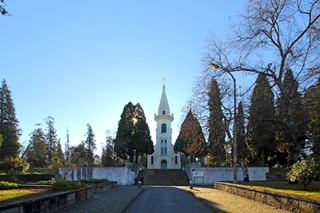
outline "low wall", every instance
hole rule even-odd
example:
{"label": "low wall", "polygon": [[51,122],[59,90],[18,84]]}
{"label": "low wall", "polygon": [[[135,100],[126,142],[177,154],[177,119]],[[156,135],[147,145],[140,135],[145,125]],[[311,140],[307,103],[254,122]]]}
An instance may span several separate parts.
{"label": "low wall", "polygon": [[279,209],[283,209],[291,212],[306,213],[320,212],[320,201],[314,199],[297,196],[284,194],[282,193],[272,192],[267,190],[253,189],[252,187],[235,184],[227,183],[215,182],[214,186],[216,189],[224,191],[229,193],[234,194],[263,203],[269,205],[273,206]]}
{"label": "low wall", "polygon": [[76,203],[84,201],[91,198],[94,192],[101,192],[109,190],[117,186],[116,181],[108,184],[94,184],[84,189],[80,189],[76,190],[61,192],[46,194],[35,197],[28,198],[20,201],[5,202],[0,205],[0,212],[3,213],[31,213],[29,212],[46,213],[57,212],[59,209],[67,207]]}
{"label": "low wall", "polygon": [[139,167],[135,164],[128,163],[123,167],[83,167],[71,168],[63,167],[59,168],[59,174],[65,179],[74,181],[78,181],[82,179],[107,179],[110,181],[116,181],[118,185],[130,185],[134,184],[134,178],[138,175],[139,171]]}
{"label": "low wall", "polygon": [[[189,164],[186,168],[187,173],[189,178],[194,184],[199,185],[212,185],[214,182],[219,181],[232,181],[233,179],[233,168],[231,167],[200,167],[200,165],[196,163],[192,163],[194,164]],[[269,171],[269,167],[248,167],[249,179],[252,180],[257,181],[262,180],[266,180],[266,175]],[[237,168],[237,179],[239,180],[243,180],[243,175],[242,168]]]}

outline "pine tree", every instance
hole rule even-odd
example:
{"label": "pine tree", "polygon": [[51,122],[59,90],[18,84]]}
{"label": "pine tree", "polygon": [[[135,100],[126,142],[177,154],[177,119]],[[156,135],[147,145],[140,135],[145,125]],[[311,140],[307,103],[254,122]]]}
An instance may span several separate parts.
{"label": "pine tree", "polygon": [[221,102],[220,90],[217,81],[213,78],[212,78],[208,94],[209,100],[208,99],[209,115],[209,119],[208,123],[209,129],[209,135],[208,139],[209,149],[210,156],[213,164],[220,166],[225,162],[225,155],[226,151],[224,147],[225,143],[225,134],[226,130],[223,121],[224,116],[222,111]]}
{"label": "pine tree", "polygon": [[[130,101],[124,108],[118,125],[118,129],[116,137],[114,141],[115,144],[114,149],[118,156],[126,161],[128,157],[131,162],[137,162],[138,156],[145,154],[153,154],[153,141],[152,143],[149,127],[146,121],[145,115],[143,110],[140,104],[133,105]],[[136,150],[136,159],[134,159],[134,150]]]}
{"label": "pine tree", "polygon": [[110,133],[109,129],[106,133],[106,143],[105,148],[104,146],[102,150],[101,161],[102,165],[108,167],[115,166],[115,161],[116,155],[114,151],[114,140],[110,134]]}
{"label": "pine tree", "polygon": [[181,126],[181,127],[178,138],[182,141],[183,145],[183,149],[182,152],[187,155],[191,157],[191,161],[194,161],[196,157],[197,158],[201,158],[207,155],[207,146],[203,132],[201,127],[200,124],[197,119],[190,110],[187,115]]}
{"label": "pine tree", "polygon": [[317,83],[308,89],[305,94],[304,103],[305,108],[308,113],[309,119],[308,125],[309,135],[310,140],[311,138],[312,145],[311,150],[312,148],[313,156],[319,159],[320,157],[320,78]]}
{"label": "pine tree", "polygon": [[53,157],[57,157],[57,148],[58,140],[56,132],[56,130],[54,127],[54,118],[50,116],[48,116],[46,120],[47,127],[46,131],[46,138],[48,145],[48,153],[49,161],[51,162],[53,158]]}
{"label": "pine tree", "polygon": [[85,141],[85,143],[87,151],[87,155],[86,160],[89,165],[93,164],[94,162],[94,151],[96,148],[96,142],[94,133],[92,127],[88,122],[87,124],[87,137]]}
{"label": "pine tree", "polygon": [[289,68],[285,74],[283,82],[283,93],[281,93],[279,98],[277,101],[277,115],[279,123],[278,134],[282,144],[282,146],[288,153],[288,165],[292,165],[294,163],[298,160],[299,156],[304,154],[303,152],[305,144],[306,133],[307,125],[307,114],[304,110],[302,103],[302,95],[298,91],[299,84],[295,79],[291,70]]}
{"label": "pine tree", "polygon": [[241,101],[238,106],[237,121],[237,151],[238,159],[241,161],[245,162],[247,161],[249,156],[249,152],[246,141],[245,122],[244,117],[244,113],[242,101]]}
{"label": "pine tree", "polygon": [[11,92],[8,87],[7,83],[4,79],[0,88],[0,133],[2,136],[2,145],[0,149],[0,161],[7,157],[12,157],[16,158],[19,154],[21,146],[19,142],[19,138],[20,134],[19,135],[18,121],[16,117],[14,105],[11,95]]}
{"label": "pine tree", "polygon": [[43,131],[42,128],[37,128],[31,135],[31,139],[29,145],[29,147],[26,153],[26,157],[31,166],[36,167],[44,167],[48,165],[48,145]]}
{"label": "pine tree", "polygon": [[275,127],[274,123],[275,121],[275,117],[274,96],[271,90],[271,87],[265,75],[260,74],[257,79],[251,99],[251,105],[249,111],[248,137],[248,143],[251,148],[252,152],[252,163],[264,166],[266,165],[268,157],[272,156],[275,151]]}
{"label": "pine tree", "polygon": [[87,165],[87,152],[84,141],[82,143],[75,147],[70,147],[70,159],[71,163],[75,165],[82,166]]}
{"label": "pine tree", "polygon": [[61,163],[62,164],[66,163],[65,162],[65,159],[61,144],[60,140],[59,138],[57,145],[57,152],[56,156],[59,160]]}

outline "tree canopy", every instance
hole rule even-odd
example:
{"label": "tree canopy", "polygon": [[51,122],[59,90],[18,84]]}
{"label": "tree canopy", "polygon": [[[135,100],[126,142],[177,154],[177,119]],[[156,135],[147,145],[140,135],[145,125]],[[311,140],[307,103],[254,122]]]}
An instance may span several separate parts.
{"label": "tree canopy", "polygon": [[[191,156],[191,161],[194,161],[196,157],[197,158],[201,158],[207,155],[207,146],[203,132],[201,127],[200,124],[197,119],[193,114],[191,110],[190,110],[187,115],[181,126],[181,127],[178,138],[179,140],[177,145],[175,145],[175,150],[177,151],[181,151],[188,156]],[[182,151],[181,149],[182,146]]]}
{"label": "tree canopy", "polygon": [[[154,150],[153,149],[153,141],[152,143],[149,127],[146,121],[145,115],[143,110],[140,104],[133,105],[130,101],[127,105],[125,105],[122,113],[121,118],[118,124],[118,128],[115,140],[114,141],[114,149],[118,156],[125,160],[129,159],[131,163],[132,162],[137,162],[138,156],[145,154],[152,154]],[[136,155],[133,154],[136,150]],[[133,158],[136,157],[136,159]]]}
{"label": "tree canopy", "polygon": [[8,87],[7,83],[4,79],[0,88],[0,133],[2,136],[2,145],[0,149],[0,161],[6,157],[13,157],[15,158],[19,156],[21,146],[19,142],[19,138],[20,134],[19,132],[18,121],[16,117],[15,109],[13,101],[11,96],[11,92]]}

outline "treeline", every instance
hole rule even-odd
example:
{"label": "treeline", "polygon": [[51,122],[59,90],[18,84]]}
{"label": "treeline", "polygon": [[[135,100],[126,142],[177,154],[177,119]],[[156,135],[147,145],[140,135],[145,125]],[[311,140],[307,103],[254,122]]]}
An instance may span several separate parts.
{"label": "treeline", "polygon": [[117,133],[115,138],[108,130],[106,136],[106,142],[102,149],[101,157],[94,154],[97,147],[95,136],[92,126],[88,122],[85,138],[82,142],[75,146],[70,146],[70,136],[68,128],[66,131],[66,140],[63,148],[61,140],[58,136],[55,127],[55,119],[49,115],[45,120],[45,127],[41,124],[37,124],[37,128],[30,134],[30,139],[27,146],[23,151],[19,140],[21,130],[19,129],[18,120],[16,117],[15,109],[12,97],[6,81],[4,79],[0,88],[0,170],[12,175],[17,171],[23,171],[32,168],[43,168],[56,169],[62,166],[66,166],[70,167],[77,166],[123,166],[126,161],[138,163],[146,166],[146,158],[145,154],[149,154],[153,153],[153,143],[151,139],[150,132],[145,116],[144,112],[140,104],[134,105],[130,102],[125,106],[120,120]]}
{"label": "treeline", "polygon": [[[297,81],[293,76],[292,72],[289,68],[285,73],[283,82],[284,90],[288,92],[285,96],[280,93],[275,99],[272,86],[266,76],[261,73],[258,77],[252,93],[250,103],[245,103],[247,107],[245,111],[243,101],[237,102],[237,114],[236,118],[237,132],[237,150],[238,164],[243,163],[254,166],[281,166],[285,167],[290,166],[301,159],[306,159],[311,156],[319,160],[320,152],[320,79],[302,93],[298,92],[299,85]],[[213,78],[210,83],[209,91],[207,93],[208,100],[207,105],[208,114],[202,128],[198,119],[190,109],[181,127],[180,133],[175,145],[175,151],[182,151],[185,155],[190,156],[192,161],[196,158],[201,161],[206,161],[208,165],[220,166],[231,165],[233,153],[233,136],[229,128],[234,121],[230,113],[231,111],[224,106],[222,99],[227,94],[221,94],[218,82]],[[287,125],[288,115],[294,124]]]}

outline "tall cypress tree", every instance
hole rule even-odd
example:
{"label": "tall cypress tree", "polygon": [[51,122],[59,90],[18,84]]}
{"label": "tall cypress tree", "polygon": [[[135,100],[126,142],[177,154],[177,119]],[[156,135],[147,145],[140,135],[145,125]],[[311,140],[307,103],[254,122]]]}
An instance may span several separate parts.
{"label": "tall cypress tree", "polygon": [[225,132],[226,132],[223,121],[224,116],[222,111],[221,102],[220,90],[217,81],[213,78],[212,78],[210,86],[208,95],[209,99],[208,103],[209,111],[209,120],[208,124],[209,128],[209,139],[208,137],[209,151],[210,155],[213,159],[212,158],[213,164],[214,164],[219,166],[225,162],[225,154],[226,152],[224,147],[225,141]]}
{"label": "tall cypress tree", "polygon": [[320,158],[320,78],[317,83],[308,89],[305,94],[304,103],[305,108],[308,113],[309,117],[308,127],[309,135],[309,139],[310,137],[312,143],[312,147],[311,148],[314,156],[318,158]]}
{"label": "tall cypress tree", "polygon": [[92,127],[88,122],[87,124],[87,137],[85,141],[87,152],[87,159],[86,159],[88,164],[93,164],[94,162],[94,151],[96,148],[96,144],[95,135],[93,131]]}
{"label": "tall cypress tree", "polygon": [[302,102],[302,95],[298,91],[299,84],[294,77],[292,72],[289,68],[284,75],[283,86],[283,92],[277,101],[277,116],[279,121],[281,121],[278,130],[279,137],[283,146],[289,154],[288,159],[288,165],[292,165],[294,163],[298,160],[299,156],[304,154],[303,152],[305,144],[306,133],[307,125],[307,114],[304,109]]}
{"label": "tall cypress tree", "polygon": [[138,156],[142,156],[144,154],[151,154],[154,152],[152,139],[151,138],[150,130],[146,120],[146,118],[142,107],[138,102],[135,106],[135,119],[137,119],[136,123],[134,125],[134,130],[135,128],[134,134],[135,140],[136,156],[135,162],[138,162]]}
{"label": "tall cypress tree", "polygon": [[[116,137],[114,141],[115,145],[114,144],[114,149],[118,156],[125,160],[129,157],[130,162],[137,162],[138,155],[149,154],[153,154],[153,143],[151,139],[149,127],[146,121],[145,115],[143,110],[140,104],[133,105],[130,101],[124,108],[122,113],[121,118],[118,124],[118,129]],[[134,150],[136,150],[136,159],[134,159]]]}
{"label": "tall cypress tree", "polygon": [[134,106],[130,101],[128,104],[124,106],[123,113],[122,111],[120,122],[119,120],[118,127],[116,137],[114,141],[115,145],[114,147],[115,151],[119,157],[125,160],[127,160],[128,155],[130,157],[130,161],[133,162],[133,148],[128,146],[132,140],[132,137],[134,121],[133,118]]}
{"label": "tall cypress tree", "polygon": [[11,92],[8,87],[7,83],[4,79],[0,88],[0,133],[2,136],[2,145],[0,148],[0,161],[6,157],[18,157],[20,151],[21,145],[19,142],[19,138],[20,134],[19,135],[18,121],[16,115],[13,101],[11,96]]}
{"label": "tall cypress tree", "polygon": [[272,92],[271,87],[265,75],[260,74],[257,79],[256,83],[251,99],[251,105],[249,111],[248,137],[248,143],[252,149],[253,162],[251,163],[265,166],[267,162],[268,157],[273,155],[275,148],[275,117],[274,96]]}
{"label": "tall cypress tree", "polygon": [[180,132],[178,138],[181,140],[183,149],[182,150],[183,153],[188,156],[191,156],[191,161],[195,161],[195,158],[199,158],[203,157],[207,155],[207,145],[205,139],[204,134],[200,125],[200,124],[197,119],[193,114],[191,110],[190,110],[187,115],[181,126]]}

